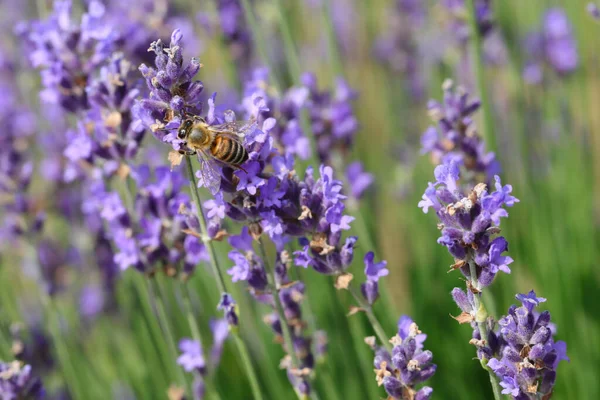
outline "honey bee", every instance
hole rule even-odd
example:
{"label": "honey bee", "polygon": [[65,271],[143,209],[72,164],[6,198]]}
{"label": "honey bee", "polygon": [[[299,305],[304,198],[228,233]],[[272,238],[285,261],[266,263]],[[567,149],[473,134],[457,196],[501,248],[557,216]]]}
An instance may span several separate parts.
{"label": "honey bee", "polygon": [[180,154],[189,155],[197,154],[201,166],[200,173],[203,185],[208,188],[214,195],[220,188],[220,175],[218,171],[218,162],[237,169],[245,170],[240,166],[250,157],[243,143],[244,136],[257,128],[256,121],[246,122],[233,121],[218,125],[209,125],[202,117],[190,116],[183,120],[177,131],[177,136],[189,150],[180,150]]}

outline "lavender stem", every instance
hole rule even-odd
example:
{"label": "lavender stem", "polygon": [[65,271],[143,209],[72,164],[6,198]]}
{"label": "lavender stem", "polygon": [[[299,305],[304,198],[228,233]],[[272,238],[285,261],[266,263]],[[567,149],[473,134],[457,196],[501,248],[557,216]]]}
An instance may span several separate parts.
{"label": "lavender stem", "polygon": [[[154,305],[157,313],[159,324],[166,338],[165,338],[173,361],[177,359],[178,355],[175,339],[170,327],[170,323],[167,316],[162,298],[162,297],[159,293],[158,283],[155,278],[147,278],[145,280],[149,298],[154,300]],[[177,377],[181,386],[186,385],[186,380],[181,368],[177,365]]]}
{"label": "lavender stem", "polygon": [[348,290],[352,295],[358,304],[361,308],[366,314],[379,340],[386,349],[391,353],[392,349],[389,339],[381,325],[374,314],[370,305],[365,302],[362,297],[361,293],[359,293],[355,287],[350,284],[348,287]]}
{"label": "lavender stem", "polygon": [[227,292],[224,281],[212,243],[208,237],[208,233],[206,221],[202,208],[202,204],[199,196],[197,183],[193,167],[191,157],[185,156],[186,165],[190,183],[190,190],[197,210],[197,214],[201,230],[202,240],[206,247],[210,258],[210,265],[213,271],[213,273],[217,281],[218,288],[221,294]]}
{"label": "lavender stem", "polygon": [[277,287],[275,280],[275,274],[268,261],[265,247],[263,241],[258,239],[260,252],[266,271],[268,286],[273,296],[275,304],[275,309],[278,316],[283,334],[285,347],[286,347],[292,361],[292,368],[298,368],[300,364],[299,360],[294,348],[291,331],[286,319],[284,310],[279,295],[279,290]]}
{"label": "lavender stem", "polygon": [[[487,340],[488,336],[488,331],[486,322],[487,316],[487,312],[485,307],[478,294],[474,292],[473,300],[476,311],[476,321],[480,334],[482,340]],[[499,385],[496,377],[493,371],[491,371],[486,362],[482,359],[481,362],[482,367],[488,372],[495,400],[500,400],[501,398]],[[468,260],[469,268],[471,279],[471,283],[475,289],[479,290],[476,267],[474,260]]]}
{"label": "lavender stem", "polygon": [[[210,265],[216,278],[219,290],[222,294],[227,292],[226,288],[216,255],[211,240],[207,237],[208,233],[207,226],[204,214],[202,210],[202,205],[197,188],[198,187],[191,159],[188,155],[186,158],[186,165],[190,183],[190,189],[197,211],[198,218],[201,229],[202,240],[206,247],[210,258]],[[238,331],[233,328],[232,333],[248,378],[250,382],[252,394],[255,400],[261,400],[263,399],[256,373],[252,365],[246,345],[241,338]]]}
{"label": "lavender stem", "polygon": [[478,88],[480,93],[480,97],[483,116],[483,125],[484,135],[490,149],[495,147],[495,141],[494,124],[490,106],[484,70],[484,66],[482,42],[482,38],[477,21],[477,12],[475,4],[476,0],[468,0],[469,18],[472,39],[473,65],[476,75]]}

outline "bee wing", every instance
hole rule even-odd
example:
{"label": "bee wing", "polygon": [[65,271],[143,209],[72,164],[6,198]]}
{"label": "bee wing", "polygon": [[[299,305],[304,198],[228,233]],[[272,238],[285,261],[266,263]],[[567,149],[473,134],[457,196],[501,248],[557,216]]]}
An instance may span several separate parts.
{"label": "bee wing", "polygon": [[217,125],[209,126],[211,127],[207,128],[216,133],[221,133],[219,134],[227,133],[237,137],[242,138],[249,134],[253,133],[258,127],[256,120],[251,120],[249,121],[233,121]]}
{"label": "bee wing", "polygon": [[200,168],[199,172],[202,186],[208,188],[213,195],[217,193],[220,189],[221,177],[218,171],[217,167],[213,158],[203,150],[198,149],[197,151]]}

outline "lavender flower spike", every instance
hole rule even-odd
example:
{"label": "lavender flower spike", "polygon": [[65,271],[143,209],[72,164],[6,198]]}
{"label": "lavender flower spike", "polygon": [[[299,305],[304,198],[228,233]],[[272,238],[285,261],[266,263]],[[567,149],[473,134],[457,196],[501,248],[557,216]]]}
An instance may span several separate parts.
{"label": "lavender flower spike", "polygon": [[40,380],[31,375],[31,365],[23,365],[18,361],[14,361],[10,363],[0,362],[0,394],[3,399],[43,399],[45,396],[45,390]]}
{"label": "lavender flower spike", "polygon": [[471,277],[470,263],[474,263],[477,276],[473,277],[481,287],[489,286],[499,271],[510,273],[509,265],[514,260],[502,254],[508,250],[508,243],[504,237],[495,235],[499,232],[500,218],[509,216],[506,209],[519,201],[511,193],[513,188],[509,185],[502,186],[499,176],[495,177],[495,191],[489,194],[486,184],[479,183],[471,190],[465,192],[459,182],[460,173],[458,164],[452,160],[436,167],[434,174],[436,179],[436,183],[430,183],[419,205],[425,213],[432,207],[440,220],[441,234],[438,243],[444,245],[455,259],[452,269],[460,269],[465,276]]}
{"label": "lavender flower spike", "polygon": [[502,394],[510,395],[513,399],[522,400],[548,398],[551,394],[556,378],[556,369],[559,362],[563,360],[570,361],[566,354],[566,343],[562,341],[554,341],[555,330],[550,321],[550,315],[549,311],[538,312],[534,309],[546,299],[537,296],[533,290],[526,294],[519,294],[515,297],[522,302],[522,307],[512,306],[508,309],[508,314],[498,321],[500,329],[496,334],[500,346],[496,349],[498,356],[489,360],[488,365],[501,380]]}
{"label": "lavender flower spike", "polygon": [[432,363],[433,356],[430,350],[423,350],[423,343],[426,337],[418,328],[409,316],[402,316],[398,323],[398,334],[389,341],[394,345],[391,354],[382,347],[373,346],[375,353],[374,364],[377,383],[384,388],[391,399],[414,400],[424,400],[429,399],[433,391],[430,387],[425,386],[417,390],[415,386],[427,380],[436,372],[437,366]]}

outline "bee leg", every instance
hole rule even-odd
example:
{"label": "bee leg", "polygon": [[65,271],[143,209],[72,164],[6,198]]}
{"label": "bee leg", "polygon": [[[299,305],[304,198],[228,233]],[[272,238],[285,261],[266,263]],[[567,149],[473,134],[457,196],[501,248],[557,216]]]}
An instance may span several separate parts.
{"label": "bee leg", "polygon": [[194,150],[185,150],[181,149],[180,151],[179,149],[179,153],[186,156],[189,156],[197,154],[198,153]]}
{"label": "bee leg", "polygon": [[246,171],[243,167],[236,165],[230,165],[236,169],[241,170],[247,174],[248,173],[247,170]]}

